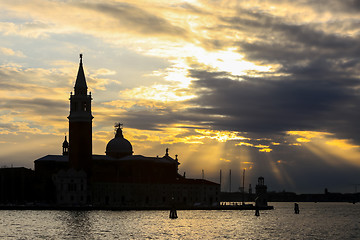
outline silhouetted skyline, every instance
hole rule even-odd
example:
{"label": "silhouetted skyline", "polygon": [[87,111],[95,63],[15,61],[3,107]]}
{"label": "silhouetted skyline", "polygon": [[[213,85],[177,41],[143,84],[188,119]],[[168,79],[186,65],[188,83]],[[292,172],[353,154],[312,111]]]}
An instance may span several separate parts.
{"label": "silhouetted skyline", "polygon": [[[238,1],[178,1],[112,1],[77,3],[62,1],[21,2],[1,1],[0,6],[2,10],[0,29],[0,82],[1,86],[0,123],[0,165],[33,167],[33,160],[45,154],[61,154],[61,141],[68,132],[68,103],[69,91],[74,85],[79,53],[83,53],[89,92],[97,98],[92,107],[94,118],[92,147],[94,154],[104,154],[105,145],[112,136],[112,125],[119,121],[124,124],[126,137],[134,144],[136,153],[154,156],[163,154],[164,149],[168,147],[173,155],[177,154],[182,163],[179,172],[195,178],[201,178],[203,168],[206,178],[218,182],[220,168],[225,173],[232,169],[232,190],[236,191],[241,184],[242,170],[246,168],[246,182],[254,184],[258,176],[264,176],[270,191],[321,192],[327,187],[331,192],[354,192],[354,184],[360,184],[360,79],[358,7],[354,1],[336,1],[329,5],[327,1],[304,1],[297,3],[290,1],[264,1],[243,3]],[[223,174],[223,186],[227,186],[229,178]]]}

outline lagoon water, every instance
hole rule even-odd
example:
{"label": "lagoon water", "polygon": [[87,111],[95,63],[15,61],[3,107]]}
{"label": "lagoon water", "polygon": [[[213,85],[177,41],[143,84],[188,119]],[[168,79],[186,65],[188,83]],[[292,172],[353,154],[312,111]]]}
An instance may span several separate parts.
{"label": "lagoon water", "polygon": [[208,211],[204,210],[188,211],[178,211],[179,219],[169,219],[169,211],[42,211],[34,210],[12,211],[4,210],[0,211],[0,239],[360,239],[360,204],[340,203],[300,203],[300,214],[294,214],[294,203],[271,203],[275,208],[274,210],[260,211],[261,216],[255,217],[254,211],[216,210]]}

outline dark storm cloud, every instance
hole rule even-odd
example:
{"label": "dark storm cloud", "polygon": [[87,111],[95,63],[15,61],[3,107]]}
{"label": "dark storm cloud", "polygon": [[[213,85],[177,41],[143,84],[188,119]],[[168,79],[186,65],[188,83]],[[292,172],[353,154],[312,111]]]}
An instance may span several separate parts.
{"label": "dark storm cloud", "polygon": [[278,4],[283,4],[291,6],[293,6],[300,9],[303,7],[310,7],[314,9],[314,11],[319,12],[343,13],[358,13],[358,12],[360,8],[360,1],[358,0],[304,0],[300,1],[288,0],[269,0],[265,1],[261,1],[263,2],[272,3],[276,6]]}
{"label": "dark storm cloud", "polygon": [[171,112],[165,113],[161,113],[157,111],[154,111],[150,109],[138,111],[134,111],[129,109],[125,116],[123,113],[119,114],[114,114],[110,117],[105,117],[106,121],[118,122],[119,120],[123,123],[128,127],[145,130],[160,130],[161,127],[169,123],[174,122],[174,116]]}
{"label": "dark storm cloud", "polygon": [[360,37],[350,37],[345,34],[341,35],[332,33],[328,33],[324,30],[322,30],[323,26],[314,23],[310,24],[302,24],[289,23],[287,19],[274,16],[260,12],[256,12],[245,10],[240,10],[241,17],[223,17],[219,19],[224,23],[221,28],[228,28],[243,31],[256,40],[251,42],[245,41],[233,43],[238,46],[241,53],[245,53],[247,59],[273,63],[278,62],[284,64],[295,61],[305,60],[313,58],[337,58],[341,57],[352,58],[357,58],[360,52]]}
{"label": "dark storm cloud", "polygon": [[201,90],[197,91],[199,97],[193,100],[193,104],[203,106],[187,110],[202,115],[206,118],[206,115],[222,115],[229,118],[219,118],[214,124],[217,128],[251,132],[277,132],[293,130],[327,130],[331,131],[339,128],[338,123],[342,122],[348,126],[352,126],[352,131],[346,133],[349,137],[354,135],[354,131],[360,133],[360,129],[356,125],[360,115],[355,111],[356,107],[360,108],[360,98],[356,91],[350,87],[360,83],[350,80],[316,80],[316,81],[297,79],[290,80],[286,79],[270,80],[257,78],[240,81],[232,80],[226,76],[217,75],[203,71],[197,71],[193,70],[190,75],[198,80],[193,83],[193,88]]}
{"label": "dark storm cloud", "polygon": [[[351,191],[350,184],[358,178],[359,169],[350,164],[344,162],[340,165],[335,165],[329,164],[321,157],[303,147],[290,146],[284,145],[275,146],[273,152],[264,154],[254,149],[247,149],[251,159],[254,159],[254,163],[252,170],[253,179],[248,180],[256,184],[255,177],[263,176],[270,191],[274,190],[279,191],[285,190],[292,191],[299,193],[307,193],[311,192],[316,193],[322,192],[326,186],[331,192],[340,190],[346,192]],[[340,160],[326,155],[327,161],[337,162]],[[274,171],[278,171],[278,176],[275,176]]]}
{"label": "dark storm cloud", "polygon": [[326,11],[330,11],[336,13],[342,12],[349,13],[357,13],[358,15],[360,8],[360,1],[358,0],[319,0],[317,1],[308,1],[308,4],[313,6],[317,8],[315,9],[320,12]]}
{"label": "dark storm cloud", "polygon": [[[224,17],[220,19],[225,23],[221,27],[242,31],[257,40],[251,42],[245,41],[234,42],[240,53],[245,55],[246,59],[268,64],[279,64],[280,66],[276,73],[287,77],[266,77],[252,78],[248,76],[240,76],[244,81],[234,81],[238,76],[230,76],[224,73],[204,71],[200,69],[190,71],[190,76],[196,79],[193,83],[192,88],[197,90],[198,97],[190,102],[198,107],[184,111],[184,115],[189,113],[202,115],[205,120],[207,116],[223,115],[223,118],[212,118],[214,128],[251,132],[266,132],[275,134],[283,131],[296,130],[318,130],[334,132],[340,137],[355,139],[360,144],[360,127],[358,123],[360,105],[359,80],[360,58],[360,38],[356,36],[340,35],[327,32],[315,24],[291,24],[284,19],[261,12],[245,10],[240,10],[239,17]],[[351,6],[355,2],[346,2]]]}
{"label": "dark storm cloud", "polygon": [[[280,66],[274,74],[264,74],[265,77],[233,76],[225,72],[216,72],[199,68],[190,71],[189,76],[195,79],[190,87],[197,93],[197,97],[186,103],[197,107],[181,109],[176,111],[170,110],[160,113],[150,108],[143,111],[128,111],[126,118],[134,127],[146,129],[155,129],[167,123],[189,123],[206,127],[211,126],[215,129],[221,129],[250,132],[260,135],[265,132],[268,136],[278,135],[286,131],[299,130],[327,131],[335,133],[337,137],[355,139],[360,145],[360,125],[358,124],[360,104],[359,82],[360,66],[360,36],[340,35],[326,30],[327,25],[321,25],[317,23],[294,23],[285,18],[278,17],[260,11],[240,9],[237,17],[219,17],[222,23],[218,28],[239,31],[254,41],[241,40],[227,41],[220,39],[216,39],[202,43],[217,49],[232,46],[236,46],[245,59],[267,64],[276,64]],[[334,5],[349,6],[357,5],[353,0],[325,7],[332,9]],[[233,80],[237,78],[242,81]]]}
{"label": "dark storm cloud", "polygon": [[173,110],[177,107],[169,107],[165,109],[161,109],[147,108],[141,110],[137,110],[134,108],[128,108],[126,114],[123,113],[117,114],[116,113],[109,117],[105,117],[106,121],[111,121],[116,122],[120,120],[128,127],[139,129],[148,130],[161,130],[166,127],[170,124],[185,124],[192,125],[194,124],[209,125],[213,123],[212,117],[208,117],[205,119],[201,114],[189,112],[185,113],[184,110]]}
{"label": "dark storm cloud", "polygon": [[[360,95],[356,89],[360,84],[356,79],[340,79],[334,78],[312,79],[304,73],[304,78],[299,79],[295,77],[273,79],[244,77],[244,81],[232,80],[230,75],[223,72],[217,73],[198,70],[191,70],[190,75],[195,79],[191,87],[196,90],[198,97],[188,102],[195,107],[175,111],[170,108],[161,110],[147,109],[140,111],[129,110],[126,115],[118,116],[132,127],[155,130],[172,123],[181,123],[206,127],[211,126],[215,129],[249,132],[254,136],[271,137],[276,136],[286,131],[297,130],[327,131],[336,133],[338,137],[354,139],[360,143],[360,128],[358,122],[360,118]],[[308,75],[316,75],[308,70]]]}
{"label": "dark storm cloud", "polygon": [[147,11],[130,4],[124,3],[118,3],[110,4],[102,3],[100,4],[81,4],[81,6],[85,8],[89,8],[94,10],[105,14],[117,20],[119,25],[128,29],[137,31],[143,34],[165,34],[174,35],[178,37],[182,37],[186,36],[186,30],[180,27],[174,25],[165,19],[157,16]]}

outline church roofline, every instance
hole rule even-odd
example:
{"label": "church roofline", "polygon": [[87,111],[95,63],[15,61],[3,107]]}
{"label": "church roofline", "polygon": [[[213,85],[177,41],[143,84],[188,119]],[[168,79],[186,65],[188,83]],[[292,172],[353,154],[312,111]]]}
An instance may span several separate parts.
{"label": "church roofline", "polygon": [[93,155],[93,160],[97,160],[114,161],[146,161],[151,162],[166,163],[171,164],[176,163],[176,161],[172,159],[163,157],[159,158],[160,157],[146,157],[142,155],[131,155],[125,156],[121,158],[116,158],[106,155]]}
{"label": "church roofline", "polygon": [[68,162],[68,155],[47,155],[45,156],[44,156],[35,160],[34,162],[45,161],[49,161],[64,162]]}

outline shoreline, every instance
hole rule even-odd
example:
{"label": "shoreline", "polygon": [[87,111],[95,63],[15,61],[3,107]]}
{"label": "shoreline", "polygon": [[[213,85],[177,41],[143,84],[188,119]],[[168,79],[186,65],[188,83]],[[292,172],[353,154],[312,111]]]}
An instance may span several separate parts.
{"label": "shoreline", "polygon": [[[163,210],[170,210],[171,207],[130,207],[108,207],[86,206],[66,206],[44,205],[0,205],[0,210],[55,210],[74,211],[72,210],[79,211],[96,211],[100,210],[111,211],[142,211]],[[252,205],[229,205],[207,206],[180,207],[175,208],[177,210],[256,210],[256,206]],[[258,207],[259,210],[272,210],[275,208],[272,206],[266,206],[262,207]]]}

